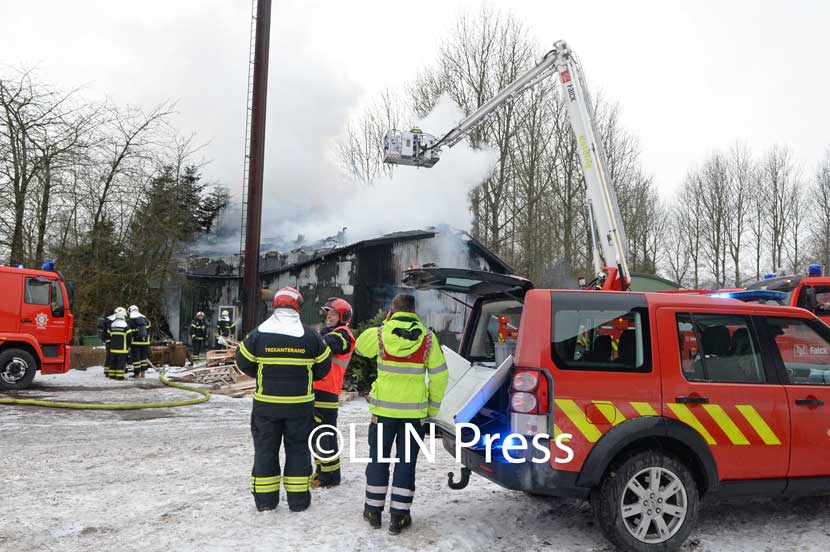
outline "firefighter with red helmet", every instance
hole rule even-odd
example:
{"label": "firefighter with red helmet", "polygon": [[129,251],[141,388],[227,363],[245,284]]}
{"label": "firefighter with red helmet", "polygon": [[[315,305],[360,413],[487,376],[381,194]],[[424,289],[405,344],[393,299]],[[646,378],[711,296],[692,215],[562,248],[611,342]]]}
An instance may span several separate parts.
{"label": "firefighter with red helmet", "polygon": [[[313,385],[315,397],[315,420],[318,425],[328,425],[336,427],[339,407],[339,396],[343,386],[344,376],[354,350],[355,338],[349,327],[352,317],[352,306],[343,298],[329,298],[321,309],[325,314],[325,328],[321,333],[324,341],[332,351],[331,370],[327,376]],[[340,484],[341,479],[338,443],[334,434],[322,433],[319,444],[320,450],[318,456],[325,457],[325,461],[315,459],[316,471],[312,479],[312,487],[332,487]]]}
{"label": "firefighter with red helmet", "polygon": [[[290,511],[304,511],[310,504],[311,455],[307,443],[314,425],[314,396],[311,384],[326,377],[331,367],[331,351],[317,332],[300,321],[302,295],[294,288],[286,287],[278,290],[273,303],[275,310],[269,318],[249,333],[238,346],[235,359],[238,367],[246,374],[258,380],[253,399],[251,427],[255,451],[251,489],[258,511],[273,510],[278,506],[280,483],[285,487]],[[282,445],[286,447],[284,469],[280,470],[279,453]]]}

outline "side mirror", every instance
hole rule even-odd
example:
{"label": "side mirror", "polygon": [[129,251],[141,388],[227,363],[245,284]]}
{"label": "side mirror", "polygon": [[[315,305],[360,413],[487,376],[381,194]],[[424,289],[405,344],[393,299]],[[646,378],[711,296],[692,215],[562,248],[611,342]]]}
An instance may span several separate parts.
{"label": "side mirror", "polygon": [[816,311],[818,306],[817,301],[816,289],[811,287],[804,289],[805,303],[804,309],[805,308],[814,314]]}

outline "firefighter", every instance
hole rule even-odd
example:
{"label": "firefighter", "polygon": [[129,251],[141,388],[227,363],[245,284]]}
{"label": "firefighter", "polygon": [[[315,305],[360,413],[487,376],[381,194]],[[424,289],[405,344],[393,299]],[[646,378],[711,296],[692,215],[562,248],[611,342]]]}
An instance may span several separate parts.
{"label": "firefighter", "polygon": [[217,343],[227,347],[226,338],[235,338],[235,323],[230,320],[230,316],[228,311],[222,311],[219,321],[217,323],[216,335],[217,339]]}
{"label": "firefighter", "polygon": [[[438,414],[448,380],[447,365],[436,336],[422,324],[415,312],[415,296],[408,294],[398,294],[393,298],[392,307],[382,327],[366,329],[357,340],[354,351],[359,355],[377,359],[377,379],[373,384],[369,399],[372,418],[369,430],[370,462],[367,466],[364,517],[373,528],[379,528],[389,485],[389,465],[380,458],[388,459],[394,442],[397,456],[392,482],[390,502],[390,534],[397,534],[411,525],[410,509],[415,492],[415,472],[418,450],[412,431],[423,437],[426,429],[424,419]],[[407,448],[411,451],[407,459]]]}
{"label": "firefighter", "polygon": [[[286,287],[277,291],[273,302],[275,310],[271,316],[245,337],[238,347],[235,358],[237,366],[246,374],[258,380],[253,399],[251,429],[255,451],[251,489],[257,509],[261,511],[276,509],[279,499],[280,481],[287,492],[288,505],[291,511],[303,511],[309,507],[311,499],[309,488],[311,472],[311,457],[307,442],[314,425],[314,396],[312,392],[313,381],[320,380],[328,374],[331,364],[331,351],[317,332],[301,323],[300,317],[302,296],[295,288]],[[279,455],[282,444],[285,448],[285,468],[280,470]]]}
{"label": "firefighter", "polygon": [[[339,396],[343,386],[344,376],[354,349],[355,338],[348,326],[352,318],[352,306],[342,298],[329,298],[321,309],[325,314],[325,329],[321,332],[324,341],[332,351],[331,370],[327,376],[313,385],[315,397],[315,422],[320,425],[329,425],[337,428]],[[330,460],[322,461],[315,459],[316,471],[312,478],[312,487],[331,487],[339,485],[341,480],[339,451],[337,439],[333,434],[323,433],[320,439],[320,455],[329,458],[333,456]]]}
{"label": "firefighter", "polygon": [[125,380],[126,368],[130,352],[130,345],[133,333],[127,321],[127,312],[122,306],[115,309],[114,318],[110,326],[108,333],[110,340],[110,350],[112,358],[111,378],[118,380]]}
{"label": "firefighter", "polygon": [[151,323],[146,317],[142,315],[136,305],[131,305],[128,309],[130,327],[133,331],[133,339],[131,349],[131,355],[134,374],[133,377],[138,378],[145,378],[145,372],[149,367],[149,349],[151,341],[150,335]]}
{"label": "firefighter", "polygon": [[111,323],[115,319],[114,312],[114,307],[108,307],[103,316],[99,317],[96,324],[98,337],[104,345],[106,353],[103,367],[105,378],[111,378],[112,358],[110,350],[110,344],[109,331]]}
{"label": "firefighter", "polygon": [[201,353],[205,345],[205,341],[207,338],[207,326],[205,320],[204,312],[198,311],[195,318],[192,322],[190,331],[191,343],[193,354],[191,365],[195,362],[200,362]]}

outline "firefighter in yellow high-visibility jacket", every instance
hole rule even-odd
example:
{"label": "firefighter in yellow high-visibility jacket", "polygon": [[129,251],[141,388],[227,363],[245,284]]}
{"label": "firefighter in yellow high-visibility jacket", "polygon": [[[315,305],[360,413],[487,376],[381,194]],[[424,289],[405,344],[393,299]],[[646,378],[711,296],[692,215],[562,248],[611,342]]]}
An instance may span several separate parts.
{"label": "firefighter in yellow high-visibility jacket", "polygon": [[[412,433],[417,433],[423,439],[425,431],[424,418],[437,416],[448,381],[448,373],[445,359],[435,334],[423,325],[415,312],[415,296],[407,294],[399,294],[394,297],[389,316],[381,327],[366,329],[357,340],[354,351],[359,355],[377,358],[377,378],[372,387],[369,399],[372,422],[369,429],[370,462],[366,470],[367,480],[365,497],[364,518],[375,528],[379,528],[389,486],[389,465],[379,458],[389,458],[394,442],[397,452],[390,497],[390,533],[396,534],[411,525],[410,509],[415,492],[415,472],[418,448]],[[407,459],[407,448],[411,453]]]}

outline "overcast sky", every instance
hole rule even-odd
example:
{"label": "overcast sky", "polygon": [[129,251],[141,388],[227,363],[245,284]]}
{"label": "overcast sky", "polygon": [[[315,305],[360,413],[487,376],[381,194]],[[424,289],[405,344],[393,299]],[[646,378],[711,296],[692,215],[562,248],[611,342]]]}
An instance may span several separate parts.
{"label": "overcast sky", "polygon": [[[809,179],[830,138],[829,86],[827,25],[830,20],[830,1],[693,1],[590,1],[567,2],[515,0],[488,4],[517,16],[545,48],[558,39],[566,39],[581,58],[591,90],[621,103],[623,125],[640,139],[644,166],[667,197],[688,171],[711,151],[741,140],[759,152],[776,142],[792,146]],[[87,97],[107,96],[116,103],[148,106],[169,99],[178,101],[178,125],[209,142],[207,176],[237,191],[241,180],[250,12],[250,0],[37,1],[31,2],[0,0],[0,65],[37,66],[40,79],[63,88],[84,86]],[[383,88],[403,89],[420,68],[430,64],[458,14],[484,5],[480,0],[423,0],[407,2],[349,0],[318,2],[273,0],[267,143],[269,162],[265,175],[273,196],[280,181],[302,182],[305,187],[334,176],[320,161],[352,115]]]}

